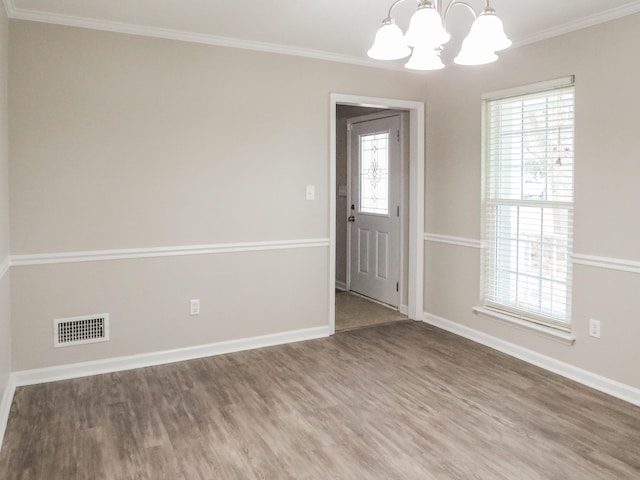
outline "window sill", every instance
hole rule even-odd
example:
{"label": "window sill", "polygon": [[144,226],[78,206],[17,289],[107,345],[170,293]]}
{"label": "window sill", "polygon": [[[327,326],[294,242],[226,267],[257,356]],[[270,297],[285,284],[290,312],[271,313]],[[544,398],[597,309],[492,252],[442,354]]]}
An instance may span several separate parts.
{"label": "window sill", "polygon": [[576,339],[575,335],[570,332],[566,332],[561,330],[527,321],[514,316],[485,307],[481,306],[477,306],[472,309],[473,313],[492,318],[506,324],[525,330],[531,331],[531,332],[544,337],[567,345],[573,345]]}

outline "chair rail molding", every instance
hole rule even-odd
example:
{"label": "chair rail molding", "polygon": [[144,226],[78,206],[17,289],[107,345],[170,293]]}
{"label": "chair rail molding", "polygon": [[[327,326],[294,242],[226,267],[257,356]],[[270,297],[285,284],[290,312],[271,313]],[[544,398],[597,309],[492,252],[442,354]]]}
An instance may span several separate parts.
{"label": "chair rail molding", "polygon": [[146,258],[159,257],[229,253],[307,248],[329,247],[329,238],[285,240],[271,241],[216,244],[123,249],[106,250],[16,255],[10,257],[10,266],[24,266],[63,263]]}
{"label": "chair rail molding", "polygon": [[424,240],[430,242],[441,243],[465,247],[472,248],[481,248],[481,241],[477,239],[463,237],[444,235],[437,234],[431,233],[424,233]]}
{"label": "chair rail molding", "polygon": [[[607,269],[621,271],[631,273],[640,273],[640,261],[626,259],[575,253],[571,255],[571,260],[574,265],[579,265]],[[424,240],[429,242],[440,243],[464,247],[481,249],[483,245],[481,240],[470,238],[430,233],[424,233]]]}
{"label": "chair rail molding", "polygon": [[631,273],[640,274],[640,261],[590,255],[580,254],[574,254],[571,256],[572,262],[576,265],[580,265],[615,270]]}

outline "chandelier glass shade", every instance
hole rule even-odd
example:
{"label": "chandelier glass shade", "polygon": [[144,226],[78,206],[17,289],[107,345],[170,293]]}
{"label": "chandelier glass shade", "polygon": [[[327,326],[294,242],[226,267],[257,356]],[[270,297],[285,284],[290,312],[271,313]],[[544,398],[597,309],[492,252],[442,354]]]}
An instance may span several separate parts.
{"label": "chandelier glass shade", "polygon": [[376,33],[374,44],[368,52],[368,56],[374,59],[381,60],[394,60],[406,57],[411,54],[411,50],[404,41],[403,34],[401,30],[392,18],[387,21],[383,22],[383,24]]}
{"label": "chandelier glass shade", "polygon": [[395,6],[406,0],[396,0],[391,6],[388,14],[375,36],[374,44],[368,52],[369,57],[380,60],[395,60],[411,56],[405,67],[414,70],[434,70],[445,68],[440,56],[444,45],[451,39],[446,29],[446,17],[453,6],[463,6],[471,12],[475,19],[468,34],[463,41],[461,50],[454,60],[458,65],[480,65],[494,62],[499,58],[495,53],[511,46],[511,41],[505,34],[502,22],[486,0],[484,9],[478,16],[469,4],[461,0],[451,0],[442,14],[442,5],[436,0],[420,0],[417,10],[410,19],[409,28],[404,35],[391,15]]}
{"label": "chandelier glass shade", "polygon": [[406,44],[411,47],[419,46],[436,48],[448,42],[451,36],[444,29],[440,15],[432,5],[422,3],[411,18],[409,28],[404,38]]}
{"label": "chandelier glass shade", "polygon": [[444,68],[444,64],[441,59],[439,53],[436,49],[418,47],[414,47],[413,52],[409,60],[405,65],[406,68],[414,70],[438,70]]}

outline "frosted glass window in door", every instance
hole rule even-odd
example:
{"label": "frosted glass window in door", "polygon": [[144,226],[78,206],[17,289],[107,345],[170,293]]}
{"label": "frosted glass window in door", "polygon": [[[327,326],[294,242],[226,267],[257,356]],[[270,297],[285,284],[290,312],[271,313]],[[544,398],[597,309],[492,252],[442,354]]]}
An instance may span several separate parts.
{"label": "frosted glass window in door", "polygon": [[389,132],[384,132],[360,136],[360,212],[383,215],[388,215],[389,209]]}

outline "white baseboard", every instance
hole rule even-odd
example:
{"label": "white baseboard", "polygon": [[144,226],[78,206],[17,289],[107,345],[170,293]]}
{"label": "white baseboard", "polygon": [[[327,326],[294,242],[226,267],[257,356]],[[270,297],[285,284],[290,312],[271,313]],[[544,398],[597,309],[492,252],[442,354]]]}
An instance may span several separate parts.
{"label": "white baseboard", "polygon": [[335,288],[342,291],[347,291],[347,287],[345,282],[336,281],[335,284]]}
{"label": "white baseboard", "polygon": [[14,395],[16,386],[13,377],[9,375],[9,378],[5,387],[4,393],[0,401],[0,448],[1,450],[7,424],[9,418],[10,410]]}
{"label": "white baseboard", "polygon": [[198,346],[94,361],[36,369],[12,372],[9,378],[0,405],[0,449],[3,440],[16,387],[95,375],[165,364],[223,354],[327,337],[330,333],[328,326],[325,326],[221,342]]}
{"label": "white baseboard", "polygon": [[424,322],[461,336],[504,353],[575,381],[633,404],[640,406],[640,389],[602,376],[560,361],[479,331],[438,316],[424,312]]}
{"label": "white baseboard", "polygon": [[328,326],[312,328],[285,332],[184,348],[87,362],[13,372],[11,376],[15,386],[22,386],[114,372],[159,365],[236,352],[326,337],[330,335]]}
{"label": "white baseboard", "polygon": [[401,304],[398,309],[399,313],[403,314],[408,316],[408,305]]}

